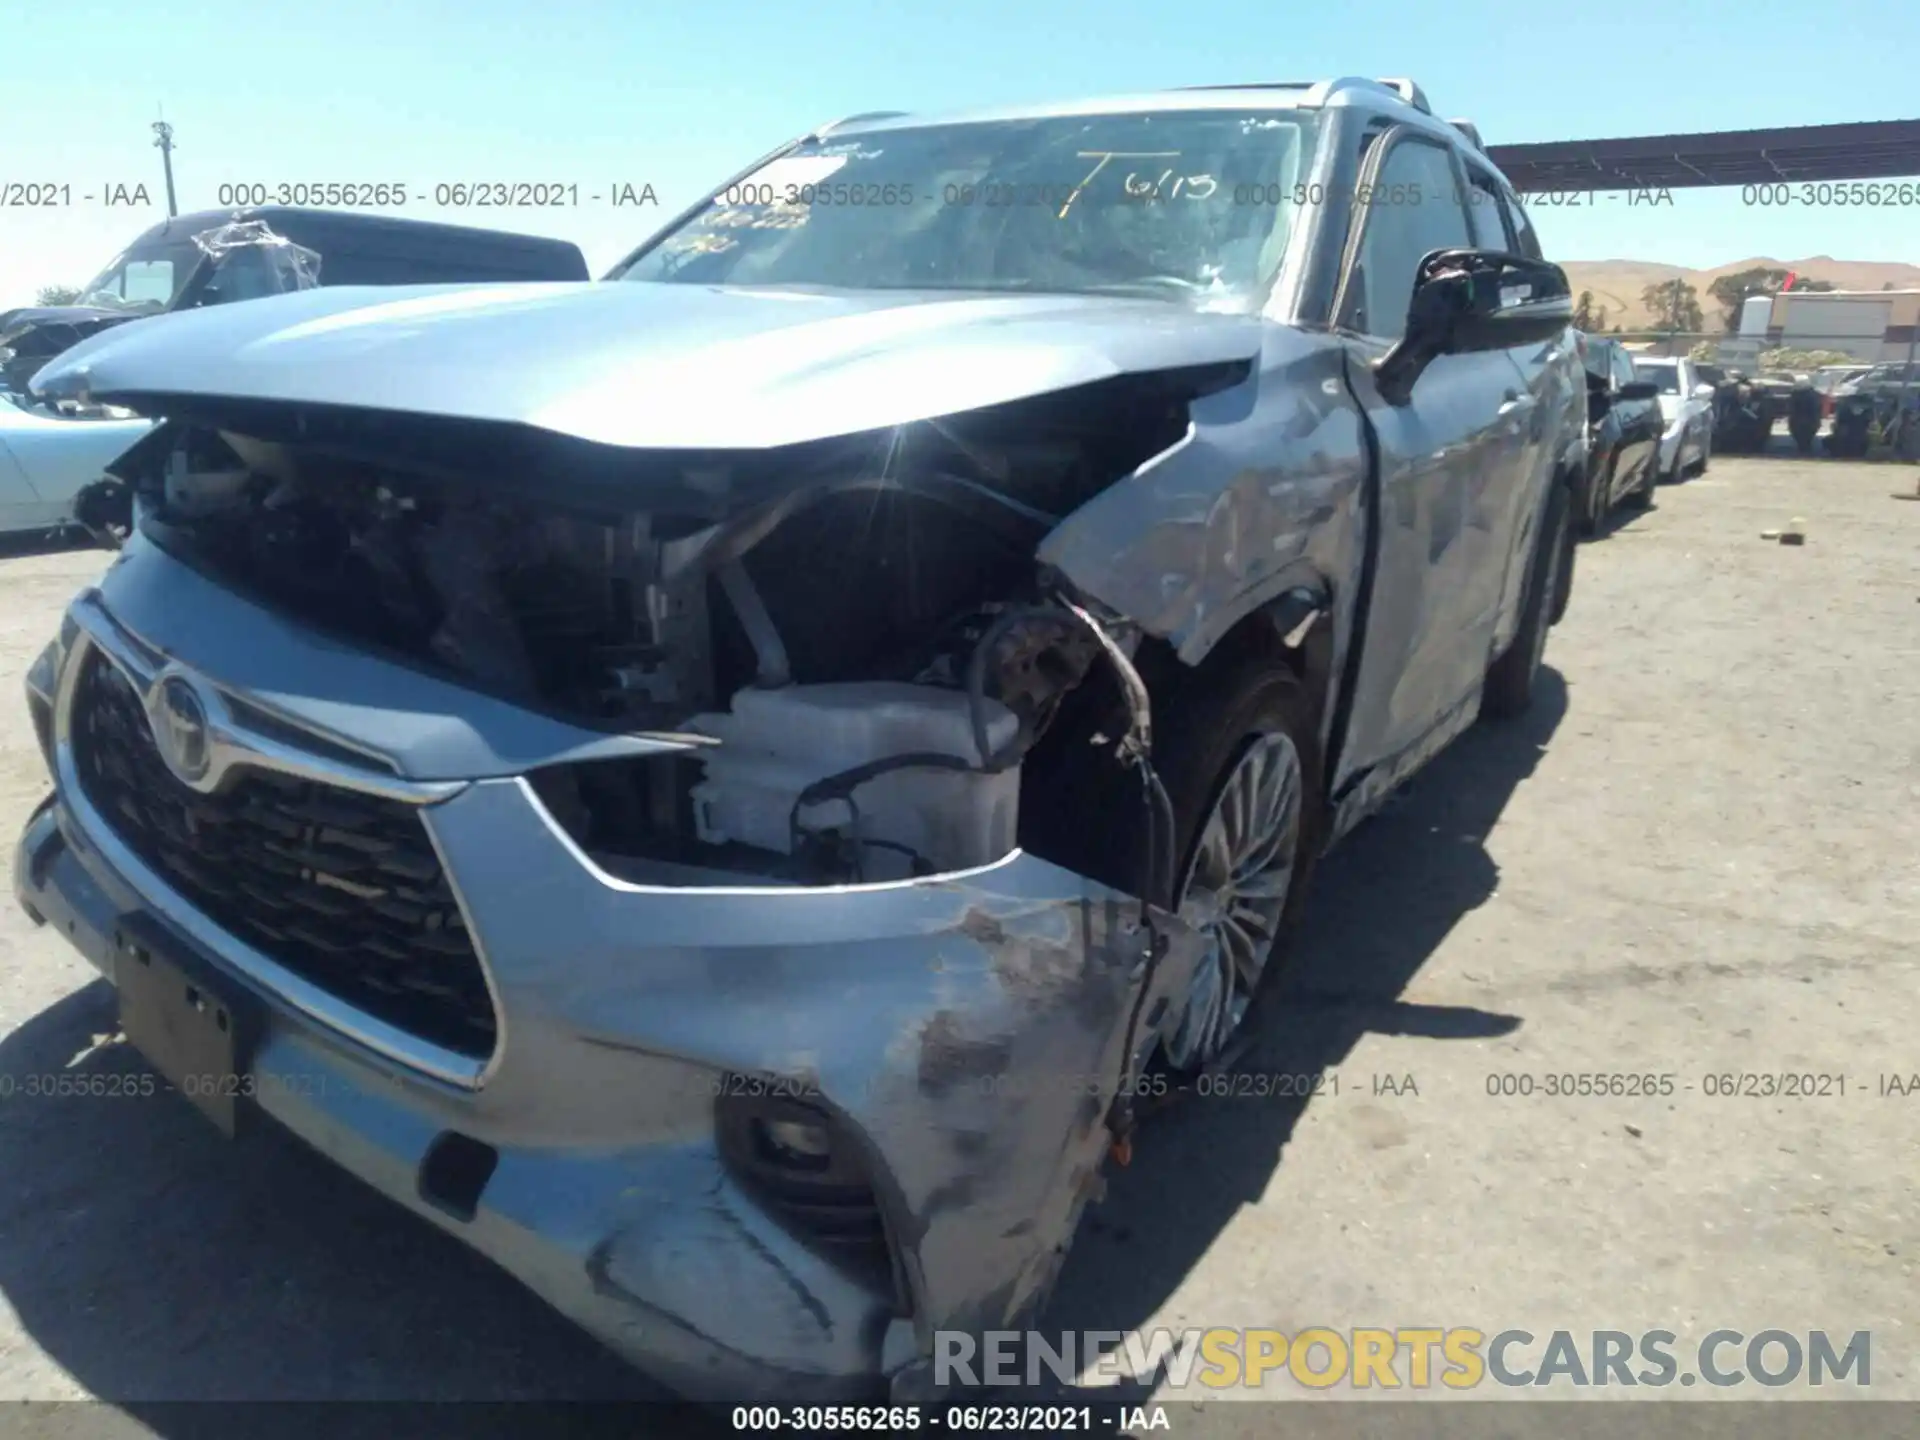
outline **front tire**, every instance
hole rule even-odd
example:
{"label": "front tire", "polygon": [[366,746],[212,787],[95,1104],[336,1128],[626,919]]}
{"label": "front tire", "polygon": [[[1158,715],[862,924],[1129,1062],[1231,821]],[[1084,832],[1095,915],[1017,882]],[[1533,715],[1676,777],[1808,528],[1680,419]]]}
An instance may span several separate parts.
{"label": "front tire", "polygon": [[1318,843],[1321,799],[1320,757],[1308,696],[1294,674],[1270,659],[1242,663],[1173,692],[1156,724],[1155,752],[1174,815],[1176,868],[1171,908],[1207,937],[1207,948],[1185,996],[1178,999],[1160,1028],[1160,1059],[1174,1074],[1191,1075],[1222,1059],[1249,1030],[1258,1005],[1282,967],[1302,906]]}
{"label": "front tire", "polygon": [[1579,527],[1580,536],[1589,537],[1597,535],[1603,527],[1611,505],[1612,484],[1611,463],[1590,479],[1585,491]]}
{"label": "front tire", "polygon": [[1482,713],[1496,720],[1516,717],[1531,707],[1549,629],[1564,609],[1571,587],[1572,550],[1570,505],[1566,486],[1556,480],[1550,489],[1546,515],[1534,550],[1528,594],[1519,629],[1505,652],[1489,667],[1483,687]]}

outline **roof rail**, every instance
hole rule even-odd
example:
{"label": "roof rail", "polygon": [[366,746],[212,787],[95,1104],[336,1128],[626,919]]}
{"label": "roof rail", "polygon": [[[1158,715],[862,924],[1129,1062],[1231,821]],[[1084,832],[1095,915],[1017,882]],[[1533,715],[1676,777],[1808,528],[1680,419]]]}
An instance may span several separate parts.
{"label": "roof rail", "polygon": [[1423,90],[1409,78],[1377,78],[1375,83],[1382,85],[1398,94],[1404,101],[1423,113],[1433,114]]}
{"label": "roof rail", "polygon": [[1213,84],[1179,87],[1181,91],[1255,90],[1260,89],[1310,89],[1323,82],[1293,81],[1285,82],[1266,81],[1241,84]]}
{"label": "roof rail", "polygon": [[1470,142],[1475,148],[1484,152],[1486,147],[1477,126],[1470,120],[1462,118],[1450,119],[1447,123]]}
{"label": "roof rail", "polygon": [[815,137],[822,136],[851,124],[905,117],[909,112],[894,110],[880,110],[854,114],[816,128],[812,133]]}
{"label": "roof rail", "polygon": [[1333,93],[1352,87],[1364,87],[1370,90],[1386,90],[1426,115],[1433,113],[1424,93],[1414,81],[1403,78],[1373,79],[1351,76],[1313,81],[1261,82],[1234,85],[1214,84],[1180,87],[1177,93],[1236,90],[1305,90],[1302,105],[1309,108],[1323,106]]}

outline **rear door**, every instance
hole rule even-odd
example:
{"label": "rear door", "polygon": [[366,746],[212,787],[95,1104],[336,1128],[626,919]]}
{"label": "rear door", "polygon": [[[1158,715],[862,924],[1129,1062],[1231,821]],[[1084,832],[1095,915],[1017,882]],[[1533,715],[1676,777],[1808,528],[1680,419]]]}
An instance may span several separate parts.
{"label": "rear door", "polygon": [[1470,718],[1488,660],[1504,571],[1507,526],[1526,456],[1530,397],[1508,352],[1441,356],[1426,368],[1403,407],[1387,403],[1373,382],[1372,366],[1402,335],[1417,265],[1430,251],[1475,245],[1464,180],[1452,146],[1420,129],[1394,126],[1373,139],[1361,173],[1367,203],[1356,206],[1335,313],[1336,328],[1347,344],[1350,382],[1376,436],[1379,469],[1377,549],[1352,710],[1333,790],[1371,771],[1367,789],[1407,772]]}
{"label": "rear door", "polygon": [[[1521,444],[1523,452],[1516,483],[1508,495],[1508,506],[1500,517],[1503,560],[1499,579],[1492,647],[1496,653],[1505,648],[1517,631],[1525,601],[1537,533],[1545,518],[1547,496],[1563,457],[1567,442],[1584,440],[1587,424],[1586,375],[1574,348],[1576,334],[1570,327],[1544,342],[1514,347],[1505,352],[1517,374],[1526,406]],[[1488,181],[1496,186],[1513,252],[1534,260],[1545,259],[1538,237],[1512,189],[1502,181]]]}

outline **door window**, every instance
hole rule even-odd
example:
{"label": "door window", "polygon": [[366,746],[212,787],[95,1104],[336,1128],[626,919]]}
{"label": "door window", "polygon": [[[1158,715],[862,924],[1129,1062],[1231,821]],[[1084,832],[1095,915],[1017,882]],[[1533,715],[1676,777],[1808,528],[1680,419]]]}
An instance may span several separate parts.
{"label": "door window", "polygon": [[1510,192],[1505,195],[1504,207],[1510,227],[1515,235],[1517,252],[1531,259],[1543,259],[1544,255],[1537,236],[1523,208],[1515,197]]}
{"label": "door window", "polygon": [[1468,167],[1469,187],[1466,193],[1469,216],[1477,246],[1487,250],[1510,251],[1515,247],[1503,219],[1501,198],[1494,183],[1478,171]]}
{"label": "door window", "polygon": [[1363,334],[1395,341],[1403,334],[1418,264],[1434,250],[1471,247],[1474,243],[1448,149],[1417,138],[1396,142],[1379,169],[1365,219],[1365,229],[1347,285],[1343,324]]}
{"label": "door window", "polygon": [[153,304],[163,307],[170,303],[176,288],[173,262],[169,260],[130,261],[124,269],[122,298],[130,304]]}

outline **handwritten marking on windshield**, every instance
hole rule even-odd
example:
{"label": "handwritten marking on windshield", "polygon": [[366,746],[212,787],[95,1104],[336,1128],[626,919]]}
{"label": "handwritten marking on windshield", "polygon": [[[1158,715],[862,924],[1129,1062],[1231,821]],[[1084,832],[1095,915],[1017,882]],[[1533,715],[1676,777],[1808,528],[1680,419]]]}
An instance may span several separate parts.
{"label": "handwritten marking on windshield", "polygon": [[[1176,176],[1173,168],[1167,168],[1156,178],[1143,178],[1136,172],[1128,172],[1124,182],[1124,190],[1129,199],[1144,201],[1179,198],[1184,193],[1188,199],[1205,199],[1217,192],[1217,182],[1211,175],[1203,174]],[[1166,189],[1169,180],[1173,181],[1170,189]]]}
{"label": "handwritten marking on windshield", "polygon": [[1178,159],[1182,152],[1127,152],[1083,151],[1076,154],[1083,159],[1097,158],[1098,162],[1069,195],[1057,214],[1056,219],[1064,219],[1077,196],[1091,183],[1110,161],[1117,159]]}

